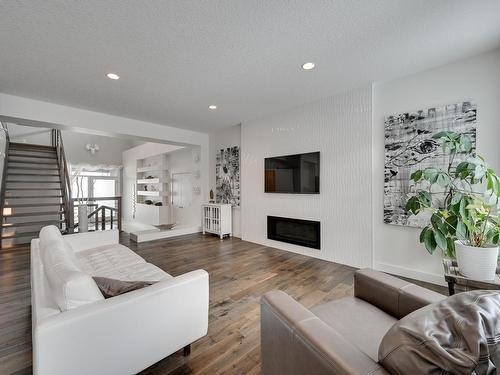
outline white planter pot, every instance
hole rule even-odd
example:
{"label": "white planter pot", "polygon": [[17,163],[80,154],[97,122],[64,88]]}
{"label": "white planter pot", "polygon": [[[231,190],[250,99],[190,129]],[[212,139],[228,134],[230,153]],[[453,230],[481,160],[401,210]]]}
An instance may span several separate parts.
{"label": "white planter pot", "polygon": [[494,280],[496,271],[499,249],[499,247],[493,247],[481,248],[464,245],[460,241],[455,241],[456,256],[459,270],[461,274],[469,278],[477,280]]}
{"label": "white planter pot", "polygon": [[86,205],[79,205],[78,208],[78,232],[88,232],[88,206]]}

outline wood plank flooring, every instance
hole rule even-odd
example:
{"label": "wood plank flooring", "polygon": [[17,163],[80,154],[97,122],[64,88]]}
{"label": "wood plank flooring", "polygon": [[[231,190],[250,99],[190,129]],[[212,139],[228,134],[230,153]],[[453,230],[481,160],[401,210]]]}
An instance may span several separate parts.
{"label": "wood plank flooring", "polygon": [[[205,269],[210,274],[210,302],[208,335],[193,344],[191,355],[184,358],[181,350],[143,371],[140,375],[168,374],[260,374],[260,343],[259,301],[262,294],[273,289],[283,290],[308,307],[352,294],[353,268],[271,248],[233,238],[221,241],[216,237],[197,234],[139,244],[129,241],[128,236],[122,234],[121,241],[147,260],[174,276],[200,268]],[[31,373],[31,328],[29,262],[29,248],[25,246],[0,251],[0,375],[18,375]],[[444,288],[437,287],[443,293]]]}

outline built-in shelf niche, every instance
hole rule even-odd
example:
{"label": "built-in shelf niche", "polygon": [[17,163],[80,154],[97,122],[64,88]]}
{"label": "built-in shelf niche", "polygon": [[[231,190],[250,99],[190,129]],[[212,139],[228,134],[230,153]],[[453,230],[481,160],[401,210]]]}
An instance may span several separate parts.
{"label": "built-in shelf niche", "polygon": [[[159,154],[143,159],[138,159],[136,167],[136,213],[137,219],[142,219],[142,221],[155,225],[167,224],[170,223],[170,183],[168,165],[168,158],[167,154]],[[149,201],[153,204],[147,204],[146,201]]]}

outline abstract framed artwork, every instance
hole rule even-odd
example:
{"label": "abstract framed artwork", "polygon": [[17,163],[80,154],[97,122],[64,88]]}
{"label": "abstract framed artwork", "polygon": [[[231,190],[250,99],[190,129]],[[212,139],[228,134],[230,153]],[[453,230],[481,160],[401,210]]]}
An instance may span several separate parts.
{"label": "abstract framed artwork", "polygon": [[240,150],[239,146],[235,146],[228,148],[222,149],[217,152],[216,159],[216,203],[232,204],[234,206],[240,206]]}
{"label": "abstract framed artwork", "polygon": [[[439,107],[432,107],[416,111],[389,116],[385,118],[385,153],[384,176],[384,223],[416,227],[424,227],[428,222],[428,215],[422,214],[410,216],[405,208],[406,202],[410,193],[414,192],[415,186],[410,177],[414,171],[430,167],[446,169],[450,162],[449,151],[443,149],[437,139],[432,138],[434,134],[443,131],[451,131],[461,134],[466,134],[471,138],[474,149],[476,142],[476,126],[477,106],[471,100]],[[455,166],[464,159],[458,154],[452,162]],[[445,199],[437,194],[434,199]]]}

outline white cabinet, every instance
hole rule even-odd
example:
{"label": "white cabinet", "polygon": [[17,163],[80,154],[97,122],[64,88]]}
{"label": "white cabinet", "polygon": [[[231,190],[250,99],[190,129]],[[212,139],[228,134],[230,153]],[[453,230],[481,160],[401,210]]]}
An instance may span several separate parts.
{"label": "white cabinet", "polygon": [[228,204],[202,204],[202,230],[204,235],[206,232],[216,234],[222,239],[224,235],[232,236],[232,205]]}

